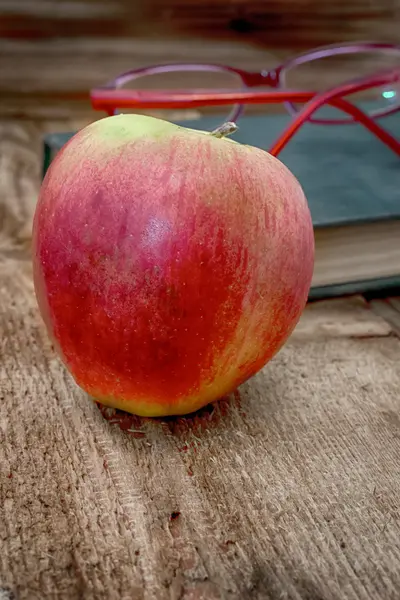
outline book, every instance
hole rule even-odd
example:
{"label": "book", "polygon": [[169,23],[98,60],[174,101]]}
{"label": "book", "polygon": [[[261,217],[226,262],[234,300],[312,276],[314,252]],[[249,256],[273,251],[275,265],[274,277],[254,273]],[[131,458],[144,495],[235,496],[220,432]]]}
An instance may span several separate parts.
{"label": "book", "polygon": [[[277,157],[296,175],[303,188],[309,204],[315,235],[315,265],[309,300],[318,299],[350,294],[380,292],[385,289],[400,288],[400,159],[379,140],[359,124],[329,125],[306,123]],[[268,150],[290,120],[289,115],[244,115],[237,122],[239,128],[232,138],[238,141]],[[74,132],[48,134],[44,140],[43,170],[44,174],[56,152],[68,141]],[[220,114],[178,123],[187,127],[211,131],[223,122]],[[400,136],[400,112],[380,120],[382,125],[395,135]]]}

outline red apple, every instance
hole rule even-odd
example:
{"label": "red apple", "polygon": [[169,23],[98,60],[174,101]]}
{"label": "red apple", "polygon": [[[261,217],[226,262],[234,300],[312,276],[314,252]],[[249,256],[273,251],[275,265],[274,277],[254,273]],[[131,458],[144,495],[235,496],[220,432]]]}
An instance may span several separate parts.
{"label": "red apple", "polygon": [[76,134],[56,156],[42,184],[33,227],[33,259],[36,295],[43,319],[61,357],[78,384],[99,402],[139,415],[154,416],[190,413],[230,392],[262,368],[282,346],[294,328],[305,305],[311,282],[314,258],[314,241],[311,217],[302,188],[291,172],[277,159],[262,150],[238,143],[229,138],[189,129],[158,119],[136,115],[120,115],[96,121]]}

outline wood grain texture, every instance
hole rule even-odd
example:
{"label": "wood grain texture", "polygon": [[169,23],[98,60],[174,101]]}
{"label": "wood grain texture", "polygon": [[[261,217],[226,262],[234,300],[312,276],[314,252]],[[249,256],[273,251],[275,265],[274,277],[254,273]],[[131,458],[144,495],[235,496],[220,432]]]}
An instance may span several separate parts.
{"label": "wood grain texture", "polygon": [[387,322],[391,324],[392,329],[400,336],[400,300],[399,296],[394,298],[388,298],[372,299],[370,302],[371,307],[376,313],[384,318]]}
{"label": "wood grain texture", "polygon": [[[5,116],[39,118],[65,118],[78,111],[82,114],[91,114],[88,94],[90,89],[129,69],[161,62],[218,62],[256,70],[267,69],[277,65],[283,58],[322,44],[369,39],[400,43],[400,0],[382,0],[378,3],[365,0],[322,2],[318,0],[291,0],[266,2],[251,0],[167,0],[153,0],[149,3],[119,0],[0,0],[0,113]],[[307,85],[325,86],[336,84],[339,74],[347,75],[345,61],[338,60],[333,71],[323,66],[307,78]]]}
{"label": "wood grain texture", "polygon": [[[7,261],[0,264],[2,352],[1,453],[1,540],[0,572],[3,584],[15,592],[18,598],[143,598],[148,599],[213,598],[399,598],[399,478],[395,475],[400,453],[398,432],[399,340],[388,335],[386,324],[382,324],[381,334],[370,338],[325,335],[322,339],[295,337],[276,360],[232,397],[192,418],[137,422],[134,431],[124,431],[104,420],[97,408],[76,387],[52,352],[37,314],[28,263]],[[346,319],[351,318],[352,303],[341,308]],[[369,327],[377,327],[374,316],[369,314]],[[330,309],[326,307],[325,320],[330,321]]]}
{"label": "wood grain texture", "polygon": [[400,587],[400,500],[399,371],[400,341],[389,322],[374,312],[362,297],[309,305],[288,344],[268,366],[233,395],[185,419],[131,419],[107,410],[106,419],[91,400],[77,388],[53,351],[39,316],[33,290],[29,248],[30,221],[36,201],[40,169],[40,141],[43,130],[80,126],[80,121],[40,123],[3,121],[0,130],[0,241],[0,598],[23,600],[143,600],[323,600],[398,600]]}
{"label": "wood grain texture", "polygon": [[334,0],[330,2],[322,2],[318,0],[271,0],[267,2],[260,0],[154,0],[149,5],[150,13],[155,21],[164,21],[168,30],[194,34],[216,39],[241,39],[265,47],[303,49],[312,46],[371,38],[399,41],[399,33],[396,24],[400,15],[400,4],[398,0],[383,0],[379,3],[366,0]]}
{"label": "wood grain texture", "polygon": [[0,36],[14,39],[23,38],[41,39],[58,37],[102,36],[116,39],[121,36],[149,35],[180,36],[198,35],[211,39],[241,40],[263,46],[300,48],[346,40],[373,38],[398,41],[399,35],[396,25],[400,11],[400,0],[382,0],[378,3],[367,0],[335,0],[331,2],[321,2],[317,0],[272,0],[268,2],[261,0],[152,0],[131,2],[127,0],[22,0],[0,0]]}
{"label": "wood grain texture", "polygon": [[59,37],[102,36],[115,38],[126,34],[130,35],[139,33],[144,20],[143,2],[130,2],[122,0],[20,0],[0,0],[0,37],[11,39],[30,39],[34,40]]}

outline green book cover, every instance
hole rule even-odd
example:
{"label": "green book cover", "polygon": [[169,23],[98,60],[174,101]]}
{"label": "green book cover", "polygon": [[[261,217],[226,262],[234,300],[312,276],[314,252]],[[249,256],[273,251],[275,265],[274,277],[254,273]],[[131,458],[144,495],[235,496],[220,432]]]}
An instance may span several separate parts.
{"label": "green book cover", "polygon": [[[280,154],[279,158],[291,170],[301,183],[307,198],[315,228],[331,227],[380,221],[400,219],[400,162],[398,157],[379,140],[362,126],[351,124],[330,126],[308,123],[303,126]],[[289,122],[289,115],[267,115],[243,116],[238,122],[239,129],[233,136],[236,141],[268,150]],[[398,277],[362,281],[311,289],[310,299],[371,291],[400,286],[400,264]],[[43,174],[45,173],[54,155],[72,136],[73,132],[49,134],[44,138],[44,155]],[[211,131],[221,123],[221,117],[214,116],[180,123],[187,127]],[[396,114],[380,120],[381,124],[395,136],[400,137],[400,115]]]}

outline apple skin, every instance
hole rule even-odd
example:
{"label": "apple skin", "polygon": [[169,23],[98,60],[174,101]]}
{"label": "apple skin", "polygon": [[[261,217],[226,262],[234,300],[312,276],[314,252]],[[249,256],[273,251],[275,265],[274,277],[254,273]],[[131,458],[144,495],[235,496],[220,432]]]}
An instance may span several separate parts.
{"label": "apple skin", "polygon": [[276,354],[294,329],[307,301],[314,266],[314,239],[311,217],[302,188],[291,172],[277,159],[262,150],[144,115],[117,115],[94,122],[77,133],[55,157],[42,184],[33,224],[33,261],[35,290],[40,311],[58,353],[79,386],[100,403],[142,416],[163,416],[189,413],[231,392],[260,369]]}

